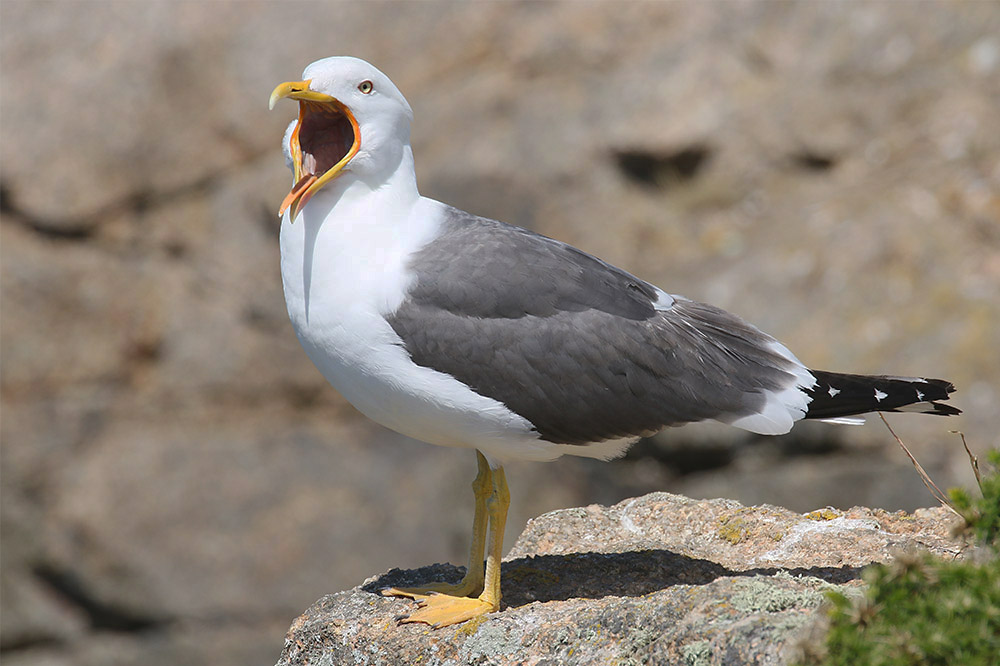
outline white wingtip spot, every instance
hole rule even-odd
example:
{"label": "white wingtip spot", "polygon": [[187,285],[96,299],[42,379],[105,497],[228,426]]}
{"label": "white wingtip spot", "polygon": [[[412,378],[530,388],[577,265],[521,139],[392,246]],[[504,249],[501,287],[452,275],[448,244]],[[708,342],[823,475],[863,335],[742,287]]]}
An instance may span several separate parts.
{"label": "white wingtip spot", "polygon": [[655,310],[662,311],[666,311],[673,307],[675,303],[675,298],[662,290],[657,288],[657,299],[653,305]]}
{"label": "white wingtip spot", "polygon": [[884,398],[888,397],[888,394],[881,391],[876,388],[874,391],[874,396],[877,401],[881,402]]}
{"label": "white wingtip spot", "polygon": [[916,394],[918,402],[919,401],[923,401],[924,397],[924,395],[921,391],[917,390],[916,389]]}
{"label": "white wingtip spot", "polygon": [[835,388],[831,386],[830,386],[828,390],[828,395],[829,393],[830,397],[834,397],[842,391],[840,390]]}

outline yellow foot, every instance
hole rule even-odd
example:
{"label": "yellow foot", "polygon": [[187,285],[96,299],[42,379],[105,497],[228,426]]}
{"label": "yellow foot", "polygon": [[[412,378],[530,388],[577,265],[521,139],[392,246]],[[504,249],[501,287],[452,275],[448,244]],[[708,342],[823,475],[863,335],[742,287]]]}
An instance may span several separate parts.
{"label": "yellow foot", "polygon": [[463,580],[456,584],[438,582],[430,583],[425,586],[410,588],[387,588],[380,591],[383,596],[395,596],[416,599],[433,594],[439,594],[457,597],[470,597],[479,595],[483,589],[483,583],[467,582]]}
{"label": "yellow foot", "polygon": [[499,604],[493,604],[478,598],[459,597],[442,594],[433,594],[417,597],[418,610],[400,620],[401,623],[415,623],[422,622],[437,628],[461,623],[476,617],[498,610]]}

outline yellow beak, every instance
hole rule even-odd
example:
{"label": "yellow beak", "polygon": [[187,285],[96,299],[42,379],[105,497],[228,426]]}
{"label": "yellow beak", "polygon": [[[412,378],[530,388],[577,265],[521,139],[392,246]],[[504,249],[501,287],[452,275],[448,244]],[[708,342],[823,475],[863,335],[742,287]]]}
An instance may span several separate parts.
{"label": "yellow beak", "polygon": [[[309,89],[310,80],[281,83],[275,88],[269,99],[269,108],[273,109],[276,103],[281,99],[288,98],[299,101],[299,118],[290,138],[291,153],[294,169],[294,180],[292,189],[283,201],[279,209],[279,217],[290,208],[290,221],[294,221],[298,213],[319,190],[338,176],[347,164],[356,154],[360,148],[360,129],[355,117],[345,105],[335,98]],[[300,131],[306,118],[320,113],[322,118],[333,118],[338,121],[348,120],[354,141],[344,155],[331,167],[321,173],[314,173],[315,158],[311,154],[310,166],[305,165],[303,148],[300,142]]]}
{"label": "yellow beak", "polygon": [[328,95],[310,90],[309,86],[311,79],[307,80],[294,82],[286,82],[279,85],[273,90],[269,99],[269,110],[272,110],[278,101],[285,98],[318,102],[322,103],[335,102],[335,98]]}

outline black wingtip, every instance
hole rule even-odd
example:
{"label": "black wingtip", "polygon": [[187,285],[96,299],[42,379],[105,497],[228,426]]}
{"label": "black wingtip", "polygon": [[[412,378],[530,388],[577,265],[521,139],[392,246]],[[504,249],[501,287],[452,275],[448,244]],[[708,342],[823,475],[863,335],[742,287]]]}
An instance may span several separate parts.
{"label": "black wingtip", "polygon": [[824,419],[852,416],[872,412],[907,412],[946,416],[954,416],[963,413],[960,409],[944,403],[956,389],[953,383],[939,379],[910,377],[854,375],[811,370],[818,383],[806,392],[813,398],[805,418]]}
{"label": "black wingtip", "polygon": [[[933,406],[934,410],[932,411],[922,412],[936,415],[951,416],[956,416],[963,413],[961,409],[950,405],[937,402],[930,402],[929,405]],[[950,391],[954,393],[954,390]]]}
{"label": "black wingtip", "polygon": [[935,386],[947,393],[954,393],[956,389],[953,383],[946,380],[930,378],[910,378],[900,377],[899,380],[913,382],[920,382]]}

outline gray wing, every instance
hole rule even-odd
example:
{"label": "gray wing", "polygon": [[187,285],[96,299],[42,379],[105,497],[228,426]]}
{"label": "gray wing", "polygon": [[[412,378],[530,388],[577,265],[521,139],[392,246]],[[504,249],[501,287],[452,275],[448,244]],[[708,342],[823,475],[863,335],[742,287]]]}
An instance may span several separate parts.
{"label": "gray wing", "polygon": [[566,244],[508,225],[450,208],[442,234],[413,257],[410,267],[418,277],[401,306],[388,319],[415,363],[449,374],[479,393],[499,401],[531,422],[542,438],[556,443],[580,444],[653,432],[667,426],[709,419],[731,420],[758,412],[767,400],[763,392],[783,389],[793,383],[792,362],[769,346],[774,340],[738,318],[715,307],[679,298],[666,310],[654,307],[660,292],[650,284]]}

